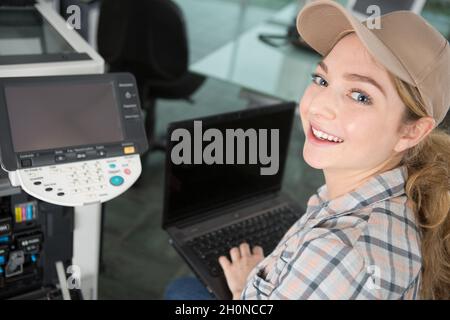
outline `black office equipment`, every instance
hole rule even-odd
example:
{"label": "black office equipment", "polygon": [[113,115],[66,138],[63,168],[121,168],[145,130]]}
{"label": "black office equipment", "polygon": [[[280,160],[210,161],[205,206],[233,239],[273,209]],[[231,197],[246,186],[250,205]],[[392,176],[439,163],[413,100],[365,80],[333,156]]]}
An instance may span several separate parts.
{"label": "black office equipment", "polygon": [[[0,78],[0,132],[1,166],[8,171],[36,167],[121,156],[131,154],[141,154],[148,150],[134,76],[128,73],[109,74],[29,77]],[[127,153],[125,148],[132,146],[133,152]],[[29,117],[22,117],[27,113]]]}
{"label": "black office equipment", "polygon": [[314,49],[309,46],[299,34],[297,30],[296,23],[296,19],[293,19],[293,23],[287,26],[286,34],[259,34],[258,37],[261,41],[268,45],[275,47],[281,47],[287,45],[291,45],[297,48],[305,50],[313,53],[317,53]]}
{"label": "black office equipment", "polygon": [[183,99],[189,101],[191,96],[203,83],[206,78],[188,71],[189,54],[186,27],[183,15],[179,7],[171,0],[134,1],[124,0],[116,0],[114,1],[103,1],[100,8],[100,13],[97,39],[99,52],[108,64],[110,72],[125,71],[133,73],[136,77],[143,106],[147,113],[146,120],[146,131],[151,150],[164,150],[164,144],[156,139],[155,128],[155,107],[157,99]]}
{"label": "black office equipment", "polygon": [[[73,246],[73,235],[74,223],[73,208],[57,206],[38,200],[24,193],[0,197],[0,299],[62,299],[62,295],[59,289],[59,283],[55,266],[56,262],[61,261],[66,268],[72,264]],[[81,298],[80,290],[71,290],[74,298]]]}
{"label": "black office equipment", "polygon": [[[298,205],[281,192],[282,181],[296,103],[280,104],[201,118],[203,129],[214,128],[223,133],[228,129],[257,130],[255,131],[279,129],[279,169],[275,175],[262,175],[258,164],[190,164],[174,164],[171,157],[171,151],[177,142],[169,142],[166,158],[165,194],[164,204],[163,227],[168,233],[175,248],[209,289],[220,299],[232,298],[217,260],[220,255],[228,255],[228,251],[246,240],[251,245],[261,245],[266,255],[272,251],[288,229],[304,212]],[[193,132],[195,123],[190,120],[171,123],[168,130],[169,138],[174,131],[181,128]]]}
{"label": "black office equipment", "polygon": [[0,160],[2,168],[9,172],[9,178],[13,186],[19,186],[26,192],[44,201],[59,205],[72,206],[79,206],[96,202],[105,202],[125,192],[138,178],[141,172],[141,162],[140,157],[147,149],[147,143],[136,84],[133,75],[129,73],[111,73],[107,74],[0,78]]}

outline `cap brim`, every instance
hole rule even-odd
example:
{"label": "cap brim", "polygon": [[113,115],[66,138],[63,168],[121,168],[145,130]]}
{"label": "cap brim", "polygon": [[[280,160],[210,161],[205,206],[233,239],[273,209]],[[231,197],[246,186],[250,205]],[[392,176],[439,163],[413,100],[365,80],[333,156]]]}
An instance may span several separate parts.
{"label": "cap brim", "polygon": [[383,42],[367,27],[348,12],[339,4],[328,0],[318,0],[307,5],[302,9],[297,18],[297,28],[299,33],[306,43],[323,56],[327,55],[338,41],[345,35],[351,32],[355,32],[358,37],[374,58],[388,70],[403,80],[413,85],[416,85],[412,77],[397,58]]}

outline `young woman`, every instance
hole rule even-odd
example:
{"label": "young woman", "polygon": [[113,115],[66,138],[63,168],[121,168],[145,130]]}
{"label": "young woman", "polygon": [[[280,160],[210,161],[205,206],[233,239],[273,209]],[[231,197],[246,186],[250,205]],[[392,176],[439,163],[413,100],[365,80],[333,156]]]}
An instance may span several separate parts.
{"label": "young woman", "polygon": [[331,1],[321,0],[307,5],[298,16],[297,25],[302,38],[324,57],[315,70],[310,84],[300,102],[301,119],[306,138],[303,151],[304,160],[312,167],[323,170],[326,183],[309,201],[306,213],[287,233],[273,252],[264,259],[262,249],[244,244],[230,251],[231,261],[224,257],[219,259],[234,299],[450,299],[450,136],[436,128],[446,115],[450,104],[450,50],[447,40],[420,17],[410,12],[396,12],[382,16],[378,21],[360,23],[341,6]]}

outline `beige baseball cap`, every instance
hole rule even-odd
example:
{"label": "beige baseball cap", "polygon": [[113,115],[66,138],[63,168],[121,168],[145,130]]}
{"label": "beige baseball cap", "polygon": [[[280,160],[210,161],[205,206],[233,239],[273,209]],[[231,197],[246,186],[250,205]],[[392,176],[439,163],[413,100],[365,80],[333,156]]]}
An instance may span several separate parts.
{"label": "beige baseball cap", "polygon": [[444,119],[450,105],[450,50],[449,43],[441,34],[419,15],[409,11],[396,11],[380,16],[379,30],[370,26],[377,24],[371,19],[361,22],[342,6],[338,3],[330,0],[316,0],[306,5],[300,12],[297,18],[297,28],[302,38],[315,50],[323,56],[327,55],[339,39],[351,32],[355,32],[372,56],[388,70],[406,82],[418,88],[425,103],[428,114],[434,118],[437,125]]}

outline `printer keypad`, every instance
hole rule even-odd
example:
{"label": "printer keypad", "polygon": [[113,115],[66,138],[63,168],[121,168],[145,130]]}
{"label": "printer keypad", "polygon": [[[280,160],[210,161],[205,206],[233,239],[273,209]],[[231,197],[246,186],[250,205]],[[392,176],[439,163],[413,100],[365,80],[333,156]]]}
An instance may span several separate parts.
{"label": "printer keypad", "polygon": [[88,200],[95,201],[97,198],[102,200],[108,198],[114,194],[124,192],[120,190],[126,189],[136,180],[139,175],[141,170],[139,155],[121,156],[120,157],[62,164],[54,165],[46,167],[39,167],[22,170],[23,176],[33,190],[44,193],[47,195],[53,195],[56,199],[69,198],[75,196]]}

